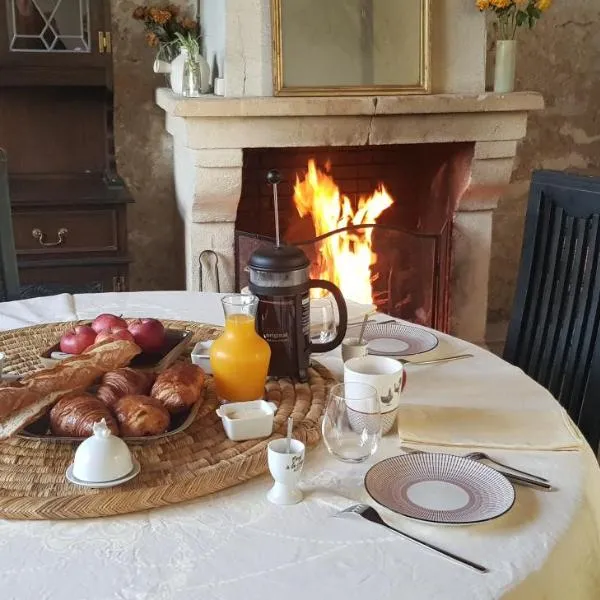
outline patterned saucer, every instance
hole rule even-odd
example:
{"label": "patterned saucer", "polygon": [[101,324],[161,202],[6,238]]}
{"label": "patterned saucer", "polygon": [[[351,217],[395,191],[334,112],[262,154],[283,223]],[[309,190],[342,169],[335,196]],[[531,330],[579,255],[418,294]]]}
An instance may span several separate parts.
{"label": "patterned saucer", "polygon": [[368,323],[365,329],[364,338],[367,342],[369,354],[396,357],[409,356],[426,352],[435,348],[439,342],[437,337],[432,333],[421,328],[415,327],[398,322],[384,324]]}
{"label": "patterned saucer", "polygon": [[374,465],[365,475],[365,487],[370,496],[380,504],[398,513],[411,518],[436,524],[470,524],[491,520],[504,514],[513,506],[515,499],[515,489],[502,474],[479,462],[450,454],[414,453],[389,458]]}

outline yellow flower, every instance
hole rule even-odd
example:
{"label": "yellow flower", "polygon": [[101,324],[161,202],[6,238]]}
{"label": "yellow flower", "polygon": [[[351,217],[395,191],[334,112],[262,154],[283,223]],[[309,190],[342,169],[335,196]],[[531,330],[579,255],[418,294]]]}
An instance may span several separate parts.
{"label": "yellow flower", "polygon": [[481,11],[488,9],[490,5],[490,0],[476,0],[476,7]]}
{"label": "yellow flower", "polygon": [[535,5],[540,11],[544,11],[548,9],[550,7],[552,0],[537,0],[536,5]]}
{"label": "yellow flower", "polygon": [[500,9],[505,8],[511,5],[512,1],[513,0],[490,0],[491,5],[495,7]]}

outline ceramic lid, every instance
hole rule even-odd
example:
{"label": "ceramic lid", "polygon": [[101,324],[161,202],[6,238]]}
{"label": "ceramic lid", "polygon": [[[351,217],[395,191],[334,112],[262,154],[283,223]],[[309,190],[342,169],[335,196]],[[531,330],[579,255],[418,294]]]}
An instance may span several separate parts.
{"label": "ceramic lid", "polygon": [[73,475],[80,480],[88,482],[105,482],[123,477],[133,470],[133,463],[130,451],[126,443],[118,437],[113,436],[104,419],[93,425],[93,435],[84,440],[76,450],[73,465]]}

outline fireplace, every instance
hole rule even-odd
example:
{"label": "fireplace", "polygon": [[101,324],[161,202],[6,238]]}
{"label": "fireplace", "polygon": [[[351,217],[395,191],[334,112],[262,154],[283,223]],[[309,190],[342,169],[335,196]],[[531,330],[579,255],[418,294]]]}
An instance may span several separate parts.
{"label": "fireplace", "polygon": [[394,201],[375,221],[357,226],[357,230],[372,228],[372,249],[377,257],[370,270],[372,285],[372,301],[380,311],[414,322],[447,331],[449,324],[449,304],[452,251],[452,222],[462,195],[468,186],[474,149],[473,143],[448,143],[444,144],[394,145],[374,147],[287,148],[283,149],[255,148],[244,149],[241,195],[236,218],[235,249],[236,288],[241,290],[248,282],[244,268],[251,253],[257,246],[274,242],[274,212],[271,186],[266,183],[266,173],[271,168],[277,169],[283,178],[279,188],[280,225],[286,242],[299,244],[313,262],[317,260],[320,241],[315,241],[315,229],[310,217],[300,217],[293,200],[295,181],[304,179],[309,160],[314,160],[338,186],[341,194],[347,196],[355,209],[360,198],[370,194],[382,184]]}
{"label": "fireplace", "polygon": [[[472,4],[457,0],[445,0],[432,23],[431,48],[431,94],[408,96],[359,96],[273,97],[272,45],[270,3],[262,0],[208,0],[201,4],[204,40],[209,57],[215,55],[219,76],[224,78],[224,97],[182,98],[165,89],[157,90],[156,101],[166,112],[166,128],[173,137],[174,172],[177,206],[185,226],[186,289],[216,289],[200,281],[199,258],[208,249],[218,261],[220,290],[233,291],[240,276],[235,249],[244,212],[250,210],[254,216],[243,228],[253,235],[273,236],[270,191],[264,179],[267,169],[279,167],[286,181],[280,194],[290,196],[296,170],[306,169],[307,159],[314,155],[322,167],[330,151],[334,176],[344,192],[354,199],[361,191],[368,192],[392,171],[391,191],[398,206],[391,228],[400,229],[410,237],[395,245],[411,257],[409,268],[428,272],[411,302],[404,302],[403,289],[393,293],[392,308],[412,320],[431,323],[469,341],[482,344],[485,336],[493,212],[511,175],[518,141],[525,137],[528,112],[543,109],[542,96],[531,92],[496,94],[485,92],[485,20]],[[471,178],[464,194],[447,183],[445,209],[422,215],[422,203],[432,204],[431,190],[443,152],[460,155],[462,143],[472,155],[471,164],[460,171]],[[386,167],[378,157],[399,151],[401,159]],[[260,160],[252,181],[251,160]],[[345,152],[347,162],[338,162],[339,152]],[[451,177],[448,166],[439,178]],[[401,269],[407,268],[401,257],[396,262]],[[424,248],[419,250],[417,239],[421,239]]]}

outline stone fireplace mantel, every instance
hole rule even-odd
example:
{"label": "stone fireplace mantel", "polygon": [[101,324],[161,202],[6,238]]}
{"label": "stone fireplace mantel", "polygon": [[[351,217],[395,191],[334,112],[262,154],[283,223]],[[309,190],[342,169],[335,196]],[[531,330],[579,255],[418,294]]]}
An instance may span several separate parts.
{"label": "stone fireplace mantel", "polygon": [[455,217],[453,238],[454,258],[451,299],[451,333],[479,344],[484,340],[486,322],[488,275],[490,258],[492,214],[505,185],[509,183],[518,141],[525,136],[528,112],[544,108],[540,94],[529,92],[502,94],[441,94],[421,96],[338,97],[223,97],[182,98],[165,89],[158,89],[156,103],[165,110],[167,129],[174,138],[174,165],[177,202],[185,225],[187,290],[199,290],[198,257],[203,250],[213,249],[219,257],[222,291],[232,291],[234,284],[234,227],[241,191],[244,148],[346,146],[456,142],[475,142],[470,186],[462,197]]}

